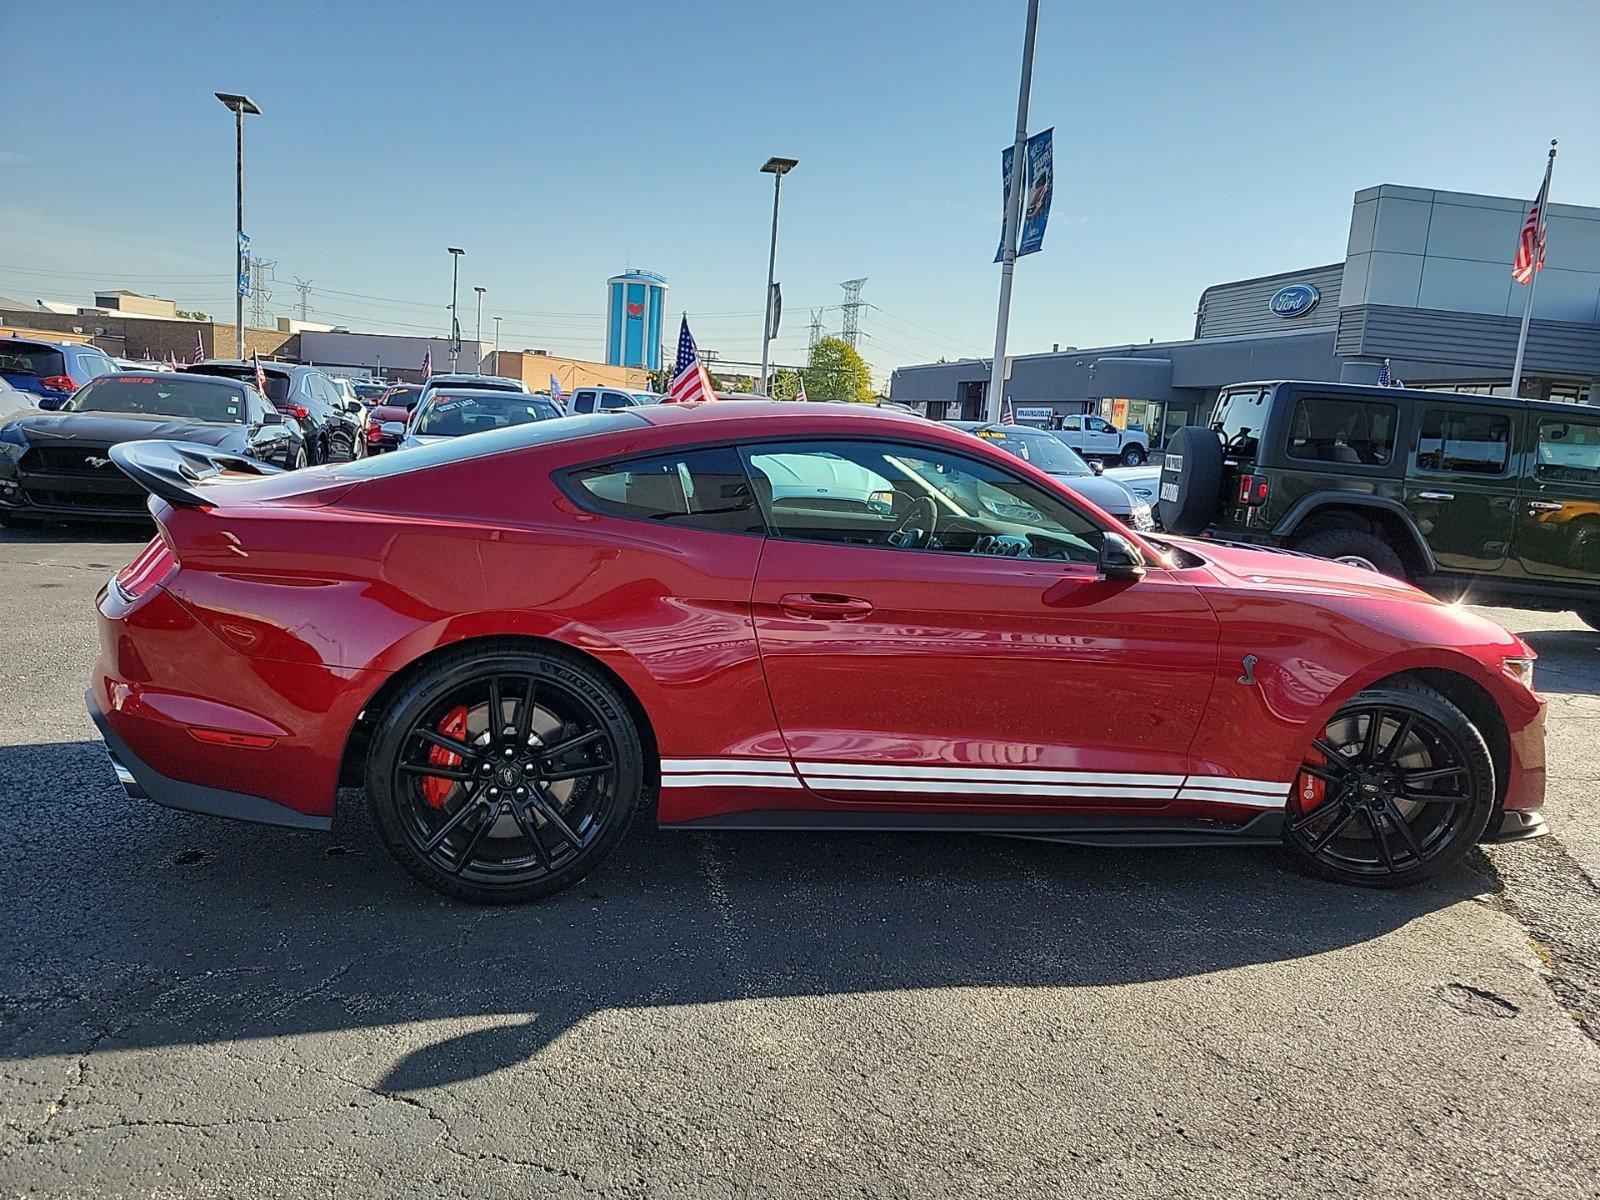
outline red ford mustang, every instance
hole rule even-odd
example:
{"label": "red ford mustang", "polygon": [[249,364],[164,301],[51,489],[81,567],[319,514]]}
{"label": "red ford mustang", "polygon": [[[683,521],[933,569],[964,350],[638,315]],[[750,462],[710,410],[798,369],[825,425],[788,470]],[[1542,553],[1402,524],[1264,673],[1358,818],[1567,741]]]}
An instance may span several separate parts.
{"label": "red ford mustang", "polygon": [[1493,623],[1379,575],[1303,556],[1136,535],[1046,475],[965,433],[906,416],[837,406],[725,402],[630,409],[519,426],[364,461],[283,474],[181,445],[144,441],[112,450],[120,466],[150,490],[160,535],[99,596],[101,648],[88,703],[127,790],[177,809],[325,829],[340,785],[364,785],[377,826],[398,860],[426,884],[471,901],[527,900],[575,882],[607,855],[639,808],[671,827],[971,831],[1110,845],[1281,843],[1304,868],[1350,883],[1406,884],[1457,862],[1477,840],[1542,832],[1543,700],[1531,689],[1532,651]]}

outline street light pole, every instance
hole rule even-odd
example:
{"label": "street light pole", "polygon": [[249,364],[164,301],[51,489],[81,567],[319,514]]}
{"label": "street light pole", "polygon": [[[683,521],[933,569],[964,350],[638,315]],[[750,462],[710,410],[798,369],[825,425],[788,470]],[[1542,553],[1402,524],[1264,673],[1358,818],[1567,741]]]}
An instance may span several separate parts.
{"label": "street light pole", "polygon": [[494,373],[499,374],[500,332],[502,318],[499,316],[493,316],[494,328]]}
{"label": "street light pole", "polygon": [[217,92],[216,98],[236,114],[236,207],[235,270],[236,292],[235,349],[237,359],[243,360],[245,351],[244,316],[244,290],[240,282],[245,275],[243,233],[244,215],[244,118],[246,114],[260,115],[261,110],[247,95]]}
{"label": "street light pole", "polygon": [[769,267],[767,279],[763,334],[760,395],[769,396],[769,384],[770,342],[775,333],[774,324],[774,310],[775,262],[782,177],[797,165],[797,160],[772,156],[761,168],[761,172],[772,174],[774,178],[774,198],[769,251]]}
{"label": "street light pole", "polygon": [[451,322],[449,347],[450,369],[453,374],[457,369],[460,347],[460,339],[457,302],[458,295],[459,259],[465,252],[463,248],[449,247],[448,251],[452,257],[452,299],[450,305]]}
{"label": "street light pole", "polygon": [[474,290],[476,294],[476,323],[475,340],[479,356],[477,369],[481,372],[483,361],[483,357],[481,353],[482,345],[482,310],[483,298],[486,288],[480,285],[475,285]]}
{"label": "street light pole", "polygon": [[1006,346],[1013,279],[1023,200],[1028,113],[1038,16],[1039,0],[1029,0],[1019,95],[1016,135],[1012,153],[1010,187],[1005,216],[1002,250],[1002,271],[994,357],[988,394],[985,399],[983,419],[989,422],[999,422],[1003,410],[1002,391],[1004,385]]}

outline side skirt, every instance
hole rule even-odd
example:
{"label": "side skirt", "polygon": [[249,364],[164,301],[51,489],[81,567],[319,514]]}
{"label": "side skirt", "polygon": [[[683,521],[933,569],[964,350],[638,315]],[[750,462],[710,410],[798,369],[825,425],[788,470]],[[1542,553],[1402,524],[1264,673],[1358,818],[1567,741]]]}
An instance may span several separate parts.
{"label": "side skirt", "polygon": [[1096,846],[1157,847],[1220,845],[1267,845],[1281,842],[1283,813],[1263,812],[1239,826],[1204,820],[1133,816],[1057,815],[1045,816],[998,814],[992,816],[934,813],[824,812],[801,810],[758,810],[717,815],[684,822],[661,824],[662,829],[690,831],[723,830],[851,831],[866,832],[928,832],[980,834]]}

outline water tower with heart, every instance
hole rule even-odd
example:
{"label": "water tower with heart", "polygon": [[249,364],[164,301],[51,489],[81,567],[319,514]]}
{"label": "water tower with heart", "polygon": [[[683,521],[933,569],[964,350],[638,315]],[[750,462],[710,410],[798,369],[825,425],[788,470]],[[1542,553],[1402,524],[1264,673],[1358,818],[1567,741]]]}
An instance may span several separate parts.
{"label": "water tower with heart", "polygon": [[652,272],[632,268],[607,280],[608,310],[606,348],[606,362],[613,365],[659,369],[662,361],[662,338],[667,282],[663,277]]}

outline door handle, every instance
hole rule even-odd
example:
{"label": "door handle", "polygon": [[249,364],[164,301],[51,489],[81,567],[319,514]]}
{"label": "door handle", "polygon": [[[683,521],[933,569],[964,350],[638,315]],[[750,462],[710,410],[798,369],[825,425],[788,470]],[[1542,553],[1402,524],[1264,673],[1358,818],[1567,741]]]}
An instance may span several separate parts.
{"label": "door handle", "polygon": [[1534,500],[1528,502],[1528,510],[1541,512],[1558,511],[1563,508],[1563,504],[1557,502]]}
{"label": "door handle", "polygon": [[1453,493],[1432,491],[1422,491],[1417,494],[1419,499],[1433,501],[1450,501],[1455,498]]}
{"label": "door handle", "polygon": [[795,617],[847,620],[861,619],[873,611],[873,605],[866,600],[836,594],[792,593],[780,597],[779,606],[785,613]]}

